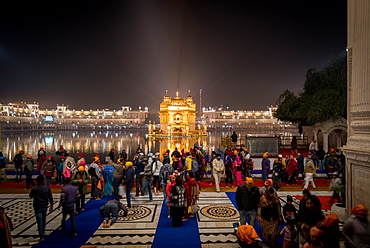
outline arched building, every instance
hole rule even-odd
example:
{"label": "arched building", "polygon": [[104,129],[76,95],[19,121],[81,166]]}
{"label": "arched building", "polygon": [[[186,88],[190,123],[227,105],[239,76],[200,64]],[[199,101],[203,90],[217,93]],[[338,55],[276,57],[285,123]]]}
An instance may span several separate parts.
{"label": "arched building", "polygon": [[344,146],[342,145],[345,145],[347,141],[347,125],[346,120],[343,119],[335,122],[329,121],[319,124],[311,128],[312,135],[307,135],[313,139],[316,139],[317,141],[318,146],[322,146],[325,151],[328,151],[329,148],[340,148]]}

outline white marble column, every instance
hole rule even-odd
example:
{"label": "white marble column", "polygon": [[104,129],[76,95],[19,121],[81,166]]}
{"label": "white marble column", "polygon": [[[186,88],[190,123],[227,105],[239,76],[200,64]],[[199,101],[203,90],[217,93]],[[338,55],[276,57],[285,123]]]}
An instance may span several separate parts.
{"label": "white marble column", "polygon": [[329,136],[327,132],[322,132],[323,136],[323,150],[327,152],[328,152],[329,148],[328,139]]}
{"label": "white marble column", "polygon": [[348,126],[348,135],[347,144],[342,148],[346,157],[346,205],[348,210],[358,204],[364,204],[370,209],[370,173],[370,0],[348,0],[348,35],[347,56],[348,60],[347,73],[347,83],[348,89],[347,110],[348,116],[347,120]]}

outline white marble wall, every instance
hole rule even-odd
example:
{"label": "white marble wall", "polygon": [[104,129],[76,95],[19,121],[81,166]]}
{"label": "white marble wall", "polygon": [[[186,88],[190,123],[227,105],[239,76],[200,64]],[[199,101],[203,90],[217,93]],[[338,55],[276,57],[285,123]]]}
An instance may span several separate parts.
{"label": "white marble wall", "polygon": [[370,208],[370,198],[366,196],[370,195],[370,1],[366,0],[348,0],[348,62],[348,66],[347,70],[348,74],[348,140],[347,144],[343,149],[347,157],[346,164],[347,191],[346,196],[347,209],[351,209],[354,205],[363,204]]}

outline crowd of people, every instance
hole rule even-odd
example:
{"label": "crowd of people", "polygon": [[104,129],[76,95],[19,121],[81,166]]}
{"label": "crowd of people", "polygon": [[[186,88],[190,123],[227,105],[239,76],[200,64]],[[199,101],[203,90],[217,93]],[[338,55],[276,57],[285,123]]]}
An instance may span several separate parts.
{"label": "crowd of people", "polygon": [[[108,201],[101,207],[101,212],[104,217],[103,228],[108,228],[116,222],[120,211],[126,216],[129,209],[133,207],[131,201],[132,197],[148,197],[148,203],[153,201],[153,195],[163,194],[163,204],[168,207],[168,218],[172,218],[172,227],[182,226],[182,222],[194,217],[199,208],[200,181],[210,172],[216,191],[220,193],[220,181],[224,178],[226,187],[237,187],[235,199],[240,213],[240,226],[255,226],[256,219],[262,228],[262,235],[268,246],[273,247],[280,234],[284,236],[284,247],[293,247],[297,239],[301,247],[340,247],[327,240],[344,237],[350,245],[368,241],[370,227],[366,217],[367,209],[363,206],[352,211],[355,217],[351,218],[342,233],[337,230],[338,218],[335,214],[325,217],[322,212],[320,200],[308,190],[309,183],[315,188],[313,179],[317,170],[328,169],[328,176],[332,178],[329,188],[333,190],[333,197],[330,203],[335,200],[342,201],[339,189],[343,184],[344,163],[342,155],[335,151],[331,151],[322,158],[320,154],[321,148],[310,150],[306,158],[301,154],[287,156],[285,160],[280,154],[271,165],[268,152],[264,153],[261,164],[264,186],[260,188],[255,185],[252,173],[254,169],[254,162],[246,148],[240,150],[226,149],[223,158],[213,150],[210,154],[196,146],[188,151],[178,150],[144,154],[139,146],[132,160],[123,149],[117,156],[113,148],[110,152],[108,164],[103,166],[98,155],[94,156],[91,163],[87,164],[84,154],[79,154],[75,160],[61,145],[54,155],[48,156],[44,149],[40,148],[35,159],[21,150],[13,159],[16,173],[15,182],[22,183],[22,170],[26,175],[26,189],[31,189],[29,196],[33,198],[35,214],[39,233],[39,241],[43,241],[46,222],[46,213],[53,210],[53,197],[49,186],[54,183],[62,187],[59,207],[62,207],[62,221],[59,230],[66,231],[66,219],[69,215],[71,222],[71,237],[77,236],[75,215],[85,210],[85,202],[89,184],[91,184],[91,200],[99,200],[104,196],[114,196],[114,200]],[[281,207],[277,191],[284,185],[296,184],[299,173],[304,180],[303,196],[298,209],[294,208],[292,197],[288,196],[286,205]],[[36,185],[32,178],[35,171],[40,171]],[[126,206],[119,200],[126,194]],[[286,226],[280,230],[280,226],[285,222]],[[131,193],[134,187],[136,188],[133,196]]]}
{"label": "crowd of people", "polygon": [[[287,195],[286,203],[282,208],[276,191],[272,184],[266,184],[260,188],[255,185],[253,178],[247,176],[245,184],[238,186],[236,193],[235,198],[240,214],[240,225],[236,232],[241,247],[264,247],[260,242],[258,235],[253,231],[257,220],[262,229],[262,235],[268,247],[276,247],[279,236],[284,236],[283,248],[289,248],[296,247],[297,243],[299,247],[308,248],[322,248],[331,247],[340,248],[340,240],[344,240],[347,247],[370,247],[370,223],[367,218],[368,210],[364,205],[356,205],[351,211],[352,215],[345,223],[341,232],[339,228],[339,218],[335,213],[331,213],[325,216],[322,210],[321,200],[307,189],[303,189],[303,197],[299,203],[298,210],[293,204],[293,196]],[[248,231],[245,226],[250,226]],[[243,235],[239,234],[243,231]]]}

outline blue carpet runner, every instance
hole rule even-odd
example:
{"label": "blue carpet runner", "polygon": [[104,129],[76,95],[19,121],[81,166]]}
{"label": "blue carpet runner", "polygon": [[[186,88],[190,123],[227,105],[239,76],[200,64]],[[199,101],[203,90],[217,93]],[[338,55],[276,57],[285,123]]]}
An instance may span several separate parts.
{"label": "blue carpet runner", "polygon": [[[236,209],[238,209],[236,202],[235,197],[236,192],[225,192]],[[260,225],[259,226],[257,219],[254,227],[257,233],[262,240],[265,241],[262,235],[262,229]],[[282,247],[283,241],[284,241],[283,236],[280,236],[278,240],[277,241],[278,247]],[[284,226],[285,225],[283,225],[281,225],[280,228],[281,231]]]}
{"label": "blue carpet runner", "polygon": [[112,197],[105,197],[100,200],[89,200],[85,205],[85,211],[83,211],[78,215],[75,216],[77,237],[71,237],[71,229],[70,220],[68,219],[66,223],[66,231],[62,232],[58,230],[54,230],[51,234],[45,237],[45,241],[32,246],[34,248],[43,248],[41,247],[49,248],[51,247],[78,248],[85,244],[98,228],[104,219],[104,217],[101,217],[99,208],[103,205],[109,200],[115,199]]}
{"label": "blue carpet runner", "polygon": [[162,207],[160,216],[153,243],[151,248],[191,248],[201,248],[201,244],[199,230],[197,221],[195,216],[187,221],[184,221],[182,227],[171,227],[172,219],[168,218],[168,211],[167,206],[163,205]]}

